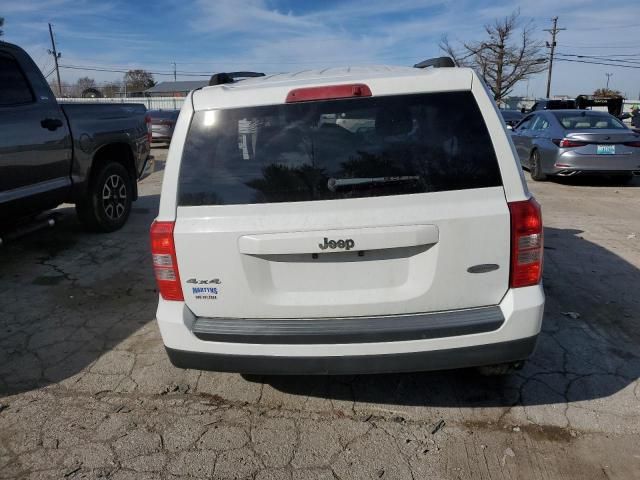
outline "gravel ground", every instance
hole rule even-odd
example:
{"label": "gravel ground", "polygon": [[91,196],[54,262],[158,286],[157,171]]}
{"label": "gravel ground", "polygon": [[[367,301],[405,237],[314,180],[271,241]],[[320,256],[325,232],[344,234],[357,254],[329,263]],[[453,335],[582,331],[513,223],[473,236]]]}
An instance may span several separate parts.
{"label": "gravel ground", "polygon": [[533,183],[530,187],[542,204],[546,224],[545,283],[547,302],[543,331],[535,355],[522,371],[508,378],[484,378],[469,370],[410,374],[338,377],[255,377],[175,369],[167,360],[154,318],[156,300],[147,242],[148,225],[156,215],[165,149],[155,149],[158,171],[141,183],[141,196],[125,229],[111,235],[84,234],[69,206],[60,207],[60,225],[0,248],[0,478],[47,478],[172,479],[176,478],[333,479],[413,479],[436,478],[477,479],[640,479],[640,201],[640,181],[628,186],[585,181]]}

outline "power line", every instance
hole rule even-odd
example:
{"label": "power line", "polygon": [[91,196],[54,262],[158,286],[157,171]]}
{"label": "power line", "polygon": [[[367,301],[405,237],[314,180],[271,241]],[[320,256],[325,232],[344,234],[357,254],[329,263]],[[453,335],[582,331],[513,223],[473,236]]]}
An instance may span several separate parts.
{"label": "power line", "polygon": [[627,64],[640,65],[640,61],[631,60],[623,59],[616,59],[604,57],[592,56],[573,55],[561,54],[557,54],[558,56],[565,57],[585,58],[595,60],[610,62],[615,62],[615,64],[621,63],[623,64]]}
{"label": "power line", "polygon": [[52,74],[56,71],[55,67],[51,69],[48,73],[44,75],[45,80],[46,79]]}
{"label": "power line", "polygon": [[569,59],[564,58],[560,58],[556,61],[568,62],[579,63],[599,65],[616,67],[625,68],[640,69],[640,65],[637,66],[633,65],[624,65],[611,63],[597,62],[585,60]]}
{"label": "power line", "polygon": [[562,45],[571,48],[586,49],[615,49],[634,48],[638,48],[638,43],[634,44],[612,45],[585,45],[565,44]]}
{"label": "power line", "polygon": [[[583,58],[591,58],[607,60],[612,60],[621,61],[624,59],[632,58],[632,59],[636,58],[640,59],[640,53],[634,54],[618,54],[606,55],[602,54],[596,55],[591,55],[575,53],[567,53],[561,52],[556,54],[559,55],[569,56]],[[617,58],[621,56],[623,58]]]}
{"label": "power line", "polygon": [[627,24],[623,25],[617,25],[597,27],[581,28],[575,28],[571,30],[578,31],[595,31],[602,30],[619,29],[623,29],[636,27],[640,27],[640,24]]}
{"label": "power line", "polygon": [[[126,73],[130,71],[129,69],[112,69],[108,68],[94,67],[75,65],[60,65],[60,68],[76,70],[93,71],[107,72],[114,73]],[[203,77],[207,77],[211,76],[211,73],[204,73],[200,74],[191,72],[177,72],[182,76]],[[163,72],[149,71],[147,72],[154,75],[167,76],[172,76],[175,74],[172,72]]]}

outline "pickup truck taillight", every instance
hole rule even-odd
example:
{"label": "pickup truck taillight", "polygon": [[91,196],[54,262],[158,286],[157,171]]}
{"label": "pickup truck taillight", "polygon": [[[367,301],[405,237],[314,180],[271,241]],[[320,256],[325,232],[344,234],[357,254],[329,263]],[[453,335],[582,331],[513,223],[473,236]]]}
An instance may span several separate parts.
{"label": "pickup truck taillight", "polygon": [[152,140],[152,121],[150,115],[146,115],[145,117],[145,121],[147,129],[147,139],[150,144]]}
{"label": "pickup truck taillight", "polygon": [[532,198],[526,201],[512,202],[508,204],[511,220],[511,253],[510,288],[519,288],[538,284],[541,279],[543,260],[543,226],[540,205]]}
{"label": "pickup truck taillight", "polygon": [[173,231],[174,231],[174,222],[155,221],[151,226],[150,232],[151,242],[151,248],[154,272],[159,292],[163,299],[167,300],[182,301],[184,300],[178,269],[175,250]]}

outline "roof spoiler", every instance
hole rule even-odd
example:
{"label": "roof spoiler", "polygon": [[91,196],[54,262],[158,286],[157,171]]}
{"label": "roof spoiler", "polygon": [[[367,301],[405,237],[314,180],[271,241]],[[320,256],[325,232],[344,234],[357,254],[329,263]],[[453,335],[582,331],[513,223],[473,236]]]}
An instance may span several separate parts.
{"label": "roof spoiler", "polygon": [[219,73],[212,75],[209,82],[209,86],[213,86],[223,84],[234,83],[235,80],[239,78],[246,78],[261,77],[266,75],[264,73],[254,72],[243,71],[239,72],[227,72]]}
{"label": "roof spoiler", "polygon": [[438,68],[447,68],[456,66],[452,58],[444,56],[446,57],[440,57],[428,59],[418,63],[414,65],[414,68],[419,68],[421,69],[429,67]]}

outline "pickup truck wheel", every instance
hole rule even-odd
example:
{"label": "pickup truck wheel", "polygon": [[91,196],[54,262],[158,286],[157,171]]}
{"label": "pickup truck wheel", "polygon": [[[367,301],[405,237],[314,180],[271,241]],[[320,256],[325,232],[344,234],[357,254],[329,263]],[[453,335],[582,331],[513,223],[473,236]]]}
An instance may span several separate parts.
{"label": "pickup truck wheel", "polygon": [[131,177],[125,167],[114,161],[100,166],[89,187],[87,197],[76,204],[76,210],[80,220],[89,230],[103,232],[110,232],[120,229],[126,222],[131,210],[133,190]]}

